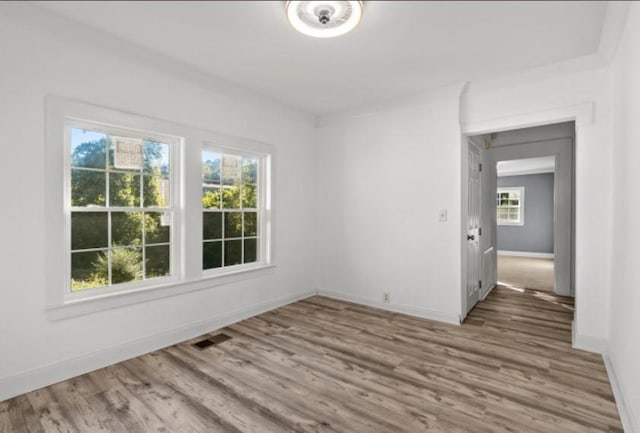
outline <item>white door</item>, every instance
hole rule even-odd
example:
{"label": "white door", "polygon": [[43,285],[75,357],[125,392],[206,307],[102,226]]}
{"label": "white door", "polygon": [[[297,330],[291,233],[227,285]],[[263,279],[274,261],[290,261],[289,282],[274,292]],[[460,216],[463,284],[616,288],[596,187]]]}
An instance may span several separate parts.
{"label": "white door", "polygon": [[478,301],[480,296],[481,263],[480,240],[480,197],[481,191],[480,180],[481,162],[479,149],[470,141],[468,141],[468,201],[467,230],[466,234],[467,244],[467,280],[466,303],[466,313],[468,313]]}

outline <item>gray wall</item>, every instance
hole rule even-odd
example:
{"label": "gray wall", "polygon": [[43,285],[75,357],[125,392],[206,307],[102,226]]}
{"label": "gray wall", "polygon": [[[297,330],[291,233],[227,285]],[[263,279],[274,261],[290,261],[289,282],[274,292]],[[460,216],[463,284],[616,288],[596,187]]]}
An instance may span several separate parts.
{"label": "gray wall", "polygon": [[497,232],[497,242],[498,250],[549,253],[554,253],[554,228],[553,224],[554,214],[554,173],[538,174],[497,177],[497,187],[525,187],[525,199],[524,203],[525,211],[524,226],[512,226],[498,225]]}

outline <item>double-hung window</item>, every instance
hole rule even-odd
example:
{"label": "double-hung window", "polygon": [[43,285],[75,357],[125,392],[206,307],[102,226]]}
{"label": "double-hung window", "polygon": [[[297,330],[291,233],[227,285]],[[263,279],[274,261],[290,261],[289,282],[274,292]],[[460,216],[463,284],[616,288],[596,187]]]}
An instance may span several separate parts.
{"label": "double-hung window", "polygon": [[66,162],[65,214],[67,231],[68,265],[67,289],[71,294],[91,291],[96,294],[143,287],[168,281],[176,274],[176,254],[177,232],[174,228],[179,190],[173,187],[176,164],[175,157],[178,143],[175,138],[139,131],[114,127],[97,123],[68,120],[65,124]]}
{"label": "double-hung window", "polygon": [[265,235],[266,172],[268,168],[268,157],[264,155],[206,145],[202,153],[202,268],[205,274],[213,274],[253,267],[268,263],[267,239]]}
{"label": "double-hung window", "polygon": [[45,221],[46,235],[47,308],[53,318],[68,317],[230,283],[273,268],[271,233],[272,228],[271,165],[273,149],[270,145],[214,133],[187,126],[49,95],[47,99],[47,121]]}
{"label": "double-hung window", "polygon": [[497,225],[524,225],[524,187],[504,187],[498,188],[497,195]]}

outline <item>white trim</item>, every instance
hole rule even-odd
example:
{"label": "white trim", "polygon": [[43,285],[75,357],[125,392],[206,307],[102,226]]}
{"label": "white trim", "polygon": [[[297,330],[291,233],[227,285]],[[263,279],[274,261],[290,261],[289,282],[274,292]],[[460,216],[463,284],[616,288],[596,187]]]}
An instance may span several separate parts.
{"label": "white trim", "polygon": [[629,11],[632,2],[628,1],[611,1],[607,3],[606,14],[602,28],[598,50],[598,54],[606,60],[607,64],[611,63],[616,53],[624,32]]}
{"label": "white trim", "polygon": [[576,128],[594,124],[595,109],[593,101],[585,103],[525,114],[505,117],[473,122],[461,122],[462,135],[478,135],[498,132],[530,127],[540,126],[571,121],[576,121]]}
{"label": "white trim", "polygon": [[529,252],[523,251],[518,251],[498,250],[497,253],[499,255],[506,256],[525,257],[536,258],[553,259],[555,254],[551,253]]}
{"label": "white trim", "polygon": [[180,328],[138,339],[73,358],[31,370],[12,376],[0,378],[0,401],[4,400],[74,377],[181,342],[218,329],[294,302],[316,295],[316,291],[312,290],[300,294],[287,296],[272,300],[259,303],[198,322],[186,325]]}
{"label": "white trim", "polygon": [[97,312],[178,295],[194,291],[208,289],[227,284],[231,284],[247,279],[261,277],[274,272],[276,267],[274,264],[266,265],[257,264],[255,267],[238,269],[224,274],[203,277],[198,279],[142,288],[135,290],[107,293],[89,298],[79,299],[62,304],[47,306],[46,315],[49,320],[61,320]]}
{"label": "white trim", "polygon": [[576,329],[576,322],[575,319],[572,323],[572,347],[576,349],[602,354],[606,352],[607,346],[607,340],[602,338],[594,337],[578,333]]}
{"label": "white trim", "polygon": [[411,305],[390,303],[385,303],[368,297],[346,294],[341,292],[319,289],[317,295],[350,302],[380,309],[399,313],[435,321],[443,322],[456,325],[460,325],[460,317],[455,314],[447,313],[418,307]]}
{"label": "white trim", "polygon": [[497,177],[505,177],[525,175],[538,174],[555,173],[555,167],[551,168],[524,169],[515,170],[511,171],[507,170],[497,171]]}
{"label": "white trim", "polygon": [[624,432],[629,433],[640,433],[640,425],[633,412],[633,407],[628,400],[625,399],[625,395],[623,391],[622,382],[620,382],[614,368],[614,363],[609,353],[604,353],[603,356],[604,364],[607,372],[614,396],[619,415],[621,420]]}
{"label": "white trim", "polygon": [[[45,216],[43,220],[47,261],[45,271],[48,283],[46,293],[46,314],[49,319],[57,320],[184,293],[190,291],[209,288],[247,278],[258,276],[274,267],[276,262],[274,244],[274,199],[271,185],[275,185],[274,163],[275,149],[272,145],[245,138],[230,136],[121,110],[103,107],[54,95],[47,95],[45,99],[46,110],[45,183]],[[138,131],[157,131],[154,135],[180,137],[184,144],[175,150],[180,153],[180,168],[181,177],[175,181],[174,191],[181,191],[180,203],[174,203],[180,210],[183,224],[175,224],[174,233],[180,232],[179,253],[175,255],[176,268],[181,270],[173,278],[159,279],[149,286],[142,288],[131,285],[124,292],[112,293],[108,288],[91,298],[69,300],[64,297],[65,279],[64,270],[68,268],[65,253],[64,195],[65,155],[60,151],[63,134],[63,119],[70,118],[82,120],[87,119],[109,126],[118,125],[118,129],[132,129]],[[266,243],[265,248],[269,253],[269,263],[262,263],[231,270],[218,276],[203,275],[201,249],[202,206],[201,201],[201,148],[207,142],[242,151],[267,155],[268,160],[264,172],[266,177],[264,199],[270,217],[264,228]]]}

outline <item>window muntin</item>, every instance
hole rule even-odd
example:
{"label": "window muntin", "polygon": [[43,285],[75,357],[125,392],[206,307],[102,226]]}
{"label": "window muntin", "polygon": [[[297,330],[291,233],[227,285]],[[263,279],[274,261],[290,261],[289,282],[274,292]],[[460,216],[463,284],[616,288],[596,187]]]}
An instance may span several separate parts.
{"label": "window muntin", "polygon": [[261,262],[261,228],[264,201],[261,191],[261,168],[264,158],[260,156],[243,154],[236,151],[228,151],[211,148],[205,148],[202,153],[202,206],[203,210],[202,241],[202,270],[207,271],[223,268],[240,267]]}
{"label": "window muntin", "polygon": [[497,195],[497,200],[496,204],[497,208],[496,213],[498,225],[524,225],[524,187],[509,187],[507,188],[498,188]]}
{"label": "window muntin", "polygon": [[149,135],[138,131],[120,129],[95,123],[68,121],[66,127],[68,170],[68,184],[66,200],[69,254],[69,267],[68,290],[75,293],[112,286],[122,288],[143,285],[145,281],[169,277],[173,274],[173,230],[174,210],[171,183],[174,139]]}

